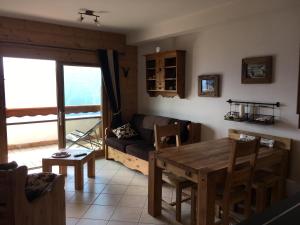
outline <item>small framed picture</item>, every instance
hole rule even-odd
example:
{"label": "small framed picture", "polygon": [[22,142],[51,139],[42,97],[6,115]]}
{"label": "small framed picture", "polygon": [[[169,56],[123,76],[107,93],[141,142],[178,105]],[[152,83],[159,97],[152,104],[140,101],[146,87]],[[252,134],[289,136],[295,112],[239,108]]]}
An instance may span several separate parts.
{"label": "small framed picture", "polygon": [[198,96],[213,97],[218,97],[220,96],[219,89],[220,75],[202,75],[198,76]]}
{"label": "small framed picture", "polygon": [[256,84],[271,83],[272,81],[272,69],[273,65],[272,60],[272,56],[266,56],[262,57],[258,57],[244,58],[242,61],[242,84]]}

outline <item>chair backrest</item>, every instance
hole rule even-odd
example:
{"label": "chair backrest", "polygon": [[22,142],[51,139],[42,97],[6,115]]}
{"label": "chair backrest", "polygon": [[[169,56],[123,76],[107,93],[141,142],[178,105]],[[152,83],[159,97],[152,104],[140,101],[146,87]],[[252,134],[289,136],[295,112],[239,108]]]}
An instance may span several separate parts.
{"label": "chair backrest", "polygon": [[155,142],[155,146],[156,150],[159,150],[165,147],[167,147],[166,141],[163,141],[163,138],[175,136],[176,138],[176,145],[177,147],[181,145],[180,132],[180,125],[178,124],[171,124],[163,126],[158,126],[156,123],[154,126]]}
{"label": "chair backrest", "polygon": [[239,186],[244,186],[245,190],[250,191],[251,189],[251,184],[253,179],[254,171],[256,163],[259,147],[259,138],[251,141],[246,141],[232,140],[232,147],[230,157],[229,165],[227,169],[227,175],[225,187],[225,192],[228,195],[223,197],[227,197],[232,189]]}
{"label": "chair backrest", "polygon": [[[25,193],[24,189],[26,180],[27,170],[26,166],[22,166],[15,169],[9,170],[0,170],[0,224],[15,224],[17,220],[14,215],[20,211],[24,211],[27,209],[22,208],[23,204],[25,200]],[[22,218],[18,219],[21,220]]]}

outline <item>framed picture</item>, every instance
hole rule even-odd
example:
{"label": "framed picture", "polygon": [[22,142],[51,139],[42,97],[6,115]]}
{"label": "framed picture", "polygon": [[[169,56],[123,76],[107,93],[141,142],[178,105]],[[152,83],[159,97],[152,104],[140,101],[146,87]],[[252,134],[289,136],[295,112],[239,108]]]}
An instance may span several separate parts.
{"label": "framed picture", "polygon": [[202,75],[198,76],[198,96],[213,97],[218,97],[220,96],[219,89],[220,75]]}
{"label": "framed picture", "polygon": [[271,83],[272,81],[272,66],[273,68],[272,61],[272,56],[267,56],[263,57],[258,57],[244,58],[242,61],[242,84],[254,84]]}

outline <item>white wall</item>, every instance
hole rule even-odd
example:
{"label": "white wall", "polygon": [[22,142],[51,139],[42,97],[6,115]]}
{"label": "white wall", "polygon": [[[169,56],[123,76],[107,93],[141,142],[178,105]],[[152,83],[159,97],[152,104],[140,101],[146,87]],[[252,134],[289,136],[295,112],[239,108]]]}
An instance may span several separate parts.
{"label": "white wall", "polygon": [[[300,182],[300,131],[297,127],[298,119],[296,111],[298,72],[300,33],[300,7],[282,11],[271,12],[250,17],[237,21],[225,23],[208,27],[199,32],[144,44],[139,47],[138,105],[140,113],[146,113],[174,117],[203,123],[201,140],[207,140],[226,136],[228,128],[235,128],[293,138],[296,142],[291,157],[290,179]],[[177,98],[149,97],[146,92],[145,71],[145,60],[143,54],[155,52],[155,46],[160,46],[162,50],[182,49],[187,51],[186,64],[186,99]],[[229,110],[229,106],[226,102],[229,98],[238,100],[268,102],[282,102],[280,121],[273,126],[266,126],[224,121],[224,115]],[[241,84],[241,60],[245,57],[274,55],[274,82],[270,84]],[[203,74],[214,74],[216,73],[222,74],[221,91],[221,97],[217,98],[197,97],[197,76]]]}

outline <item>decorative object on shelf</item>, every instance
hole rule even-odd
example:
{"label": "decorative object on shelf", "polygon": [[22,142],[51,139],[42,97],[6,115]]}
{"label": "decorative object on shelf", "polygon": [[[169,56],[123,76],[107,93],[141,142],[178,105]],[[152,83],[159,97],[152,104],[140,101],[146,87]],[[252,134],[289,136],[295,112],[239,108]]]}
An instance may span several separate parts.
{"label": "decorative object on shelf", "polygon": [[148,93],[151,97],[155,97],[159,95],[166,97],[172,97],[179,96],[180,98],[184,98],[185,90],[185,51],[179,50],[172,51],[162,52],[150,54],[145,55],[146,59],[146,89]]}
{"label": "decorative object on shelf", "polygon": [[128,67],[121,67],[122,70],[125,78],[129,77],[128,76],[128,75],[130,68]]}
{"label": "decorative object on shelf", "polygon": [[219,91],[220,75],[202,75],[198,76],[198,96],[213,97],[219,97],[220,95]]}
{"label": "decorative object on shelf", "polygon": [[99,14],[106,13],[108,13],[108,11],[95,11],[88,9],[80,9],[78,13],[79,15],[80,13],[80,16],[79,21],[82,22],[84,21],[85,17],[86,16],[90,17],[94,17],[93,21],[94,21],[97,26],[100,26],[101,25],[99,20],[100,16]]}
{"label": "decorative object on shelf", "polygon": [[280,102],[272,103],[260,103],[256,102],[238,101],[234,101],[230,99],[227,101],[230,105],[230,110],[224,117],[225,120],[235,121],[242,122],[247,122],[267,125],[274,124],[275,122],[275,117],[278,117],[275,113],[276,110],[279,110],[280,104]]}
{"label": "decorative object on shelf", "polygon": [[271,83],[272,81],[272,73],[273,63],[272,56],[265,56],[263,57],[258,57],[244,58],[242,61],[242,84],[256,84]]}
{"label": "decorative object on shelf", "polygon": [[158,53],[159,53],[161,49],[158,45],[155,49],[157,54]]}

